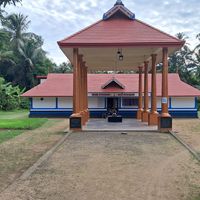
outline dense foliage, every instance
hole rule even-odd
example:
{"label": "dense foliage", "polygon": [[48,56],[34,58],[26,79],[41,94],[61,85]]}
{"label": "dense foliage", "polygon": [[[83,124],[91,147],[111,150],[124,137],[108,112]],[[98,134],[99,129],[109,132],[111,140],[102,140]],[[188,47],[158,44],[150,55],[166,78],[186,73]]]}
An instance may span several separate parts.
{"label": "dense foliage", "polygon": [[[192,49],[191,49],[189,43],[188,45],[187,41],[180,51],[175,52],[169,59],[169,72],[174,73],[179,73],[180,78],[185,82],[195,87],[200,89],[200,35],[199,33],[196,37],[197,41],[197,46]],[[177,34],[178,39],[187,40],[187,37],[182,33]]]}
{"label": "dense foliage", "polygon": [[22,1],[23,0],[0,0],[0,6],[1,6],[5,7],[8,3],[10,5],[11,4],[16,5],[16,3],[18,3]]}
{"label": "dense foliage", "polygon": [[0,77],[0,110],[11,110],[19,108],[22,106],[23,107],[25,107],[25,103],[24,101],[20,96],[24,91],[19,88],[19,86],[12,86],[12,84],[10,83],[6,83],[4,79]]}

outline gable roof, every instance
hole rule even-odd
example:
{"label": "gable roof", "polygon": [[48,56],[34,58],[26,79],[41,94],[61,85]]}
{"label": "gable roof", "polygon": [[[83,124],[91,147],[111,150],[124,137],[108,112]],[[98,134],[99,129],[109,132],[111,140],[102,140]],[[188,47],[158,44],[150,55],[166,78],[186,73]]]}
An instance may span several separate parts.
{"label": "gable roof", "polygon": [[[69,97],[73,96],[73,74],[49,74],[46,81],[42,83],[30,90],[24,93],[22,96],[27,97]],[[112,79],[113,75],[111,74],[88,74],[88,93],[99,93],[112,92],[110,93],[118,92],[133,93],[137,93],[138,89],[139,75],[137,74],[116,74],[115,77],[118,81],[124,85],[124,89],[114,87],[109,87],[105,89],[102,89],[102,85]],[[181,81],[178,74],[168,74],[169,90],[169,96],[181,97],[184,96],[200,96],[200,90],[197,89]],[[157,96],[161,96],[162,78],[162,74],[157,74]],[[151,76],[149,73],[149,91],[151,91]]]}
{"label": "gable roof", "polygon": [[168,46],[172,45],[173,46],[182,46],[184,43],[184,41],[180,40],[149,25],[137,19],[133,20],[129,20],[122,18],[112,18],[108,20],[101,20],[90,26],[76,33],[75,34],[60,41],[58,43],[60,47],[78,47],[85,46],[83,47],[102,46],[160,46],[164,45]]}
{"label": "gable roof", "polygon": [[103,84],[101,88],[104,89],[108,88],[109,87],[118,88],[123,89],[126,87],[115,78],[113,78],[109,80],[104,84]]}
{"label": "gable roof", "polygon": [[104,12],[103,19],[103,20],[107,20],[116,14],[120,12],[121,13],[128,18],[132,20],[136,19],[135,18],[135,14],[130,11],[130,10],[126,8],[122,2],[123,1],[118,0],[115,4],[114,7],[113,7],[105,13]]}

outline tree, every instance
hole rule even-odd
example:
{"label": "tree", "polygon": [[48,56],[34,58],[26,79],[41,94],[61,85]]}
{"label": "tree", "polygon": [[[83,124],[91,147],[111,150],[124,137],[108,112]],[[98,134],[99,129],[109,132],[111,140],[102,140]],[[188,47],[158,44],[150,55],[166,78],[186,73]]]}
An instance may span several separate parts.
{"label": "tree", "polygon": [[14,50],[18,53],[22,54],[22,49],[24,46],[25,34],[26,36],[25,31],[27,30],[30,23],[30,22],[31,21],[27,20],[28,16],[24,16],[23,14],[12,14],[6,17],[5,16],[5,20],[3,20],[2,24],[9,33],[10,33],[11,37],[11,45],[12,45]]}
{"label": "tree", "polygon": [[4,7],[11,4],[16,5],[16,3],[18,3],[22,1],[23,0],[0,0],[0,7],[3,6]]}
{"label": "tree", "polygon": [[64,62],[58,66],[55,66],[53,70],[54,73],[72,73],[73,72],[73,68],[71,64],[69,63]]}

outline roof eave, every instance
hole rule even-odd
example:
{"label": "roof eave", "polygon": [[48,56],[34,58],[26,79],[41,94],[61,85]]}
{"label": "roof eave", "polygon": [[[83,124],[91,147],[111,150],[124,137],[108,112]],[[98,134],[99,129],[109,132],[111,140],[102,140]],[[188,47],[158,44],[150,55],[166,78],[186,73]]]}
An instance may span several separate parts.
{"label": "roof eave", "polygon": [[86,47],[84,48],[95,47],[153,47],[179,47],[181,48],[185,43],[185,41],[169,42],[152,42],[144,43],[146,42],[134,43],[100,43],[68,43],[60,41],[61,42],[57,42],[60,47],[77,48],[81,48]]}

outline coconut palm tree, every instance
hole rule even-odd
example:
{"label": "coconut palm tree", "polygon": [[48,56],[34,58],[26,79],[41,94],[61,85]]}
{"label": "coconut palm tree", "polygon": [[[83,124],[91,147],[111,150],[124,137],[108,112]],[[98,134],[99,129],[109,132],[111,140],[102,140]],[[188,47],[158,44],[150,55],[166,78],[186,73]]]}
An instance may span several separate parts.
{"label": "coconut palm tree", "polygon": [[22,1],[23,0],[0,0],[0,8],[1,6],[5,7],[6,5],[10,5],[11,4],[16,5],[16,3],[18,3]]}
{"label": "coconut palm tree", "polygon": [[6,17],[5,16],[5,20],[3,20],[2,24],[9,33],[10,33],[11,37],[11,43],[13,47],[13,51],[14,49],[16,53],[18,53],[22,54],[24,44],[25,32],[28,28],[28,26],[30,22],[31,21],[27,20],[28,16],[24,16],[23,14],[12,14]]}

